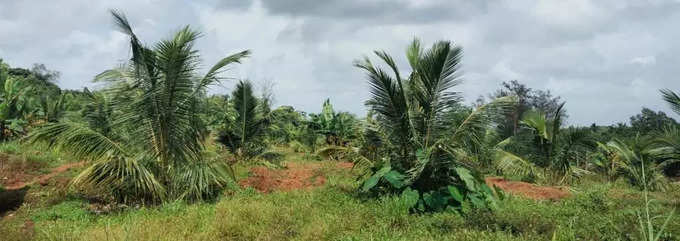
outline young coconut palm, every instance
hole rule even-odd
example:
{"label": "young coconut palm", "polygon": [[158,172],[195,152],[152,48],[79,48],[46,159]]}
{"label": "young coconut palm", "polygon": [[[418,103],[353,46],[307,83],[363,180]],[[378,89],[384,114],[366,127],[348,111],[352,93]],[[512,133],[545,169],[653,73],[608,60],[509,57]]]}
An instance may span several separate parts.
{"label": "young coconut palm", "polygon": [[379,160],[371,160],[367,157],[357,158],[361,160],[369,160],[375,163],[371,177],[364,182],[362,190],[378,192],[401,192],[417,202],[412,203],[419,210],[439,211],[451,206],[459,208],[470,202],[475,207],[487,207],[494,204],[492,192],[476,174],[468,168],[476,162],[476,151],[480,149],[493,113],[510,108],[515,100],[511,97],[500,98],[471,112],[467,117],[459,121],[452,120],[451,113],[457,111],[462,99],[459,93],[450,89],[461,83],[460,72],[460,63],[462,56],[462,49],[447,41],[436,42],[431,48],[426,50],[421,47],[420,41],[415,39],[408,48],[406,55],[412,70],[405,79],[392,57],[383,51],[375,51],[376,55],[388,66],[392,74],[373,64],[368,57],[356,62],[355,66],[365,71],[369,80],[371,97],[366,103],[370,111],[375,114],[375,123],[384,143],[381,148],[385,148],[389,155]]}
{"label": "young coconut palm", "polygon": [[187,27],[181,29],[172,38],[160,41],[152,47],[144,46],[134,33],[126,17],[121,12],[111,11],[115,21],[121,31],[130,37],[132,58],[129,63],[119,68],[109,70],[97,76],[95,81],[106,84],[104,91],[114,110],[101,112],[112,115],[110,121],[97,120],[110,123],[110,129],[98,129],[92,126],[69,122],[48,124],[32,134],[32,140],[47,140],[55,146],[69,151],[90,161],[91,165],[74,179],[74,183],[108,190],[122,201],[144,200],[161,201],[171,199],[205,199],[215,194],[229,182],[227,173],[223,163],[207,158],[203,147],[209,133],[194,109],[206,88],[222,79],[218,76],[227,66],[237,63],[249,55],[249,51],[242,51],[222,59],[203,76],[198,76],[196,72],[199,64],[199,54],[192,47],[201,34]]}
{"label": "young coconut palm", "polygon": [[[546,172],[553,172],[558,175],[552,176],[555,179],[550,182],[563,183],[568,177],[581,175],[589,173],[587,171],[578,167],[576,158],[581,149],[595,149],[596,145],[595,141],[590,137],[586,131],[575,129],[563,129],[562,127],[564,120],[564,107],[565,103],[561,103],[553,113],[546,113],[535,110],[530,110],[526,112],[522,118],[521,123],[532,132],[534,145],[537,150],[537,155],[522,157],[504,150],[502,145],[497,147],[498,154],[496,158],[497,168],[507,174],[547,178]],[[506,140],[508,143],[514,140],[512,137]],[[543,173],[539,172],[542,168]]]}
{"label": "young coconut palm", "polygon": [[236,86],[232,94],[234,108],[236,112],[236,120],[232,123],[228,123],[228,127],[219,134],[218,141],[227,147],[235,155],[238,160],[248,160],[264,152],[266,147],[263,141],[265,128],[265,124],[264,119],[258,111],[259,104],[258,99],[254,96],[251,82],[247,81],[240,81]]}
{"label": "young coconut palm", "polygon": [[[680,127],[671,125],[670,125],[665,128],[663,133],[655,141],[658,147],[654,152],[657,156],[661,166],[669,176],[675,176],[680,175]],[[661,91],[664,99],[670,106],[676,114],[680,115],[680,96],[673,92],[667,89]]]}
{"label": "young coconut palm", "polygon": [[628,143],[618,140],[612,140],[606,144],[614,151],[614,155],[612,161],[618,168],[618,172],[632,184],[642,189],[648,189],[652,191],[665,190],[668,185],[667,180],[663,174],[661,167],[654,162],[656,154],[655,155],[652,141],[643,139],[637,137]]}

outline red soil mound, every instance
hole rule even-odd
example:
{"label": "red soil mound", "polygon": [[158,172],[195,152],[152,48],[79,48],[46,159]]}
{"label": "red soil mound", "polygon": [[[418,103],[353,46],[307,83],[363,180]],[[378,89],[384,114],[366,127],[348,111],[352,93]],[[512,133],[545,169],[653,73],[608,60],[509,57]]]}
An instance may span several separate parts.
{"label": "red soil mound", "polygon": [[508,181],[501,177],[489,177],[485,179],[486,184],[491,187],[496,186],[505,192],[515,195],[523,196],[531,199],[538,200],[558,200],[570,196],[570,193],[562,187],[558,187],[538,186],[530,183],[515,181]]}
{"label": "red soil mound", "polygon": [[[261,192],[268,193],[277,190],[287,191],[299,189],[307,189],[325,184],[326,178],[319,172],[323,165],[315,163],[304,164],[296,163],[287,163],[285,169],[278,170],[274,170],[263,167],[255,167],[250,170],[252,175],[249,177],[240,181],[239,184],[244,187],[252,187]],[[352,168],[352,163],[339,163],[336,165],[340,168]]]}
{"label": "red soil mound", "polygon": [[42,185],[47,185],[50,179],[62,173],[67,171],[72,168],[84,166],[86,162],[77,162],[75,163],[70,163],[62,165],[54,169],[48,174],[42,175],[36,177],[21,172],[21,170],[15,170],[11,178],[7,178],[8,181],[3,183],[5,185],[5,189],[10,190],[15,190],[20,189],[32,183],[36,182]]}

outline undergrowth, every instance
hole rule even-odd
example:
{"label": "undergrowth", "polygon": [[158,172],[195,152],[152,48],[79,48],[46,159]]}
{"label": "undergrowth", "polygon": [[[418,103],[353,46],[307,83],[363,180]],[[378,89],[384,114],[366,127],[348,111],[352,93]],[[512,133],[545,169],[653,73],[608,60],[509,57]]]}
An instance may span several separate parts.
{"label": "undergrowth", "polygon": [[[18,210],[0,220],[0,236],[4,240],[263,240],[638,240],[636,212],[644,205],[643,193],[624,182],[605,183],[585,180],[571,187],[571,197],[558,201],[536,201],[511,196],[499,202],[499,209],[493,212],[479,211],[462,215],[448,212],[421,214],[410,213],[407,202],[397,195],[373,199],[361,198],[355,195],[356,184],[350,170],[337,168],[333,162],[324,162],[319,174],[327,177],[326,185],[315,189],[263,194],[249,188],[223,195],[213,203],[200,202],[196,203],[174,202],[158,206],[133,206],[102,214],[94,212],[91,202],[71,192],[55,197],[57,191],[46,186],[30,190],[37,200],[25,204]],[[656,201],[649,208],[653,215],[666,213],[678,206],[679,191],[677,186],[664,193],[649,193]],[[680,235],[680,222],[670,222],[660,240],[677,240]],[[317,162],[292,153],[285,161],[302,163]],[[249,166],[236,166],[239,178],[247,177]],[[34,222],[32,230],[25,230],[26,222]]]}

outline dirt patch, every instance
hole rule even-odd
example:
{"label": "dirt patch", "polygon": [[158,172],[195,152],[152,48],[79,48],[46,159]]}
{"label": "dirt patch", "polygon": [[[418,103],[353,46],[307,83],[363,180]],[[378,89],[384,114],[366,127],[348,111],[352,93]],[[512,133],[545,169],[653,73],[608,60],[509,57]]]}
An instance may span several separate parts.
{"label": "dirt patch", "polygon": [[[314,187],[325,185],[326,179],[322,174],[320,170],[324,167],[319,163],[308,163],[304,164],[296,163],[287,163],[284,169],[277,170],[264,167],[257,167],[251,168],[251,176],[240,181],[239,184],[244,187],[252,187],[261,192],[268,193],[276,190],[289,191],[299,189],[308,189]],[[345,163],[341,162],[337,164],[337,168],[344,168],[348,169],[352,167],[352,163]]]}
{"label": "dirt patch", "polygon": [[20,189],[25,183],[30,181],[34,179],[35,177],[40,175],[40,170],[43,169],[47,164],[39,162],[22,161],[4,154],[0,154],[0,184],[7,188],[12,187],[19,187],[13,189]]}
{"label": "dirt patch", "polygon": [[570,192],[563,187],[539,186],[529,183],[517,181],[508,181],[501,177],[489,177],[485,179],[486,184],[491,187],[496,186],[501,189],[505,192],[515,195],[517,195],[536,200],[559,200],[564,198],[570,196]]}
{"label": "dirt patch", "polygon": [[8,183],[3,182],[3,184],[7,190],[15,190],[20,189],[26,186],[36,182],[42,185],[47,185],[50,179],[62,173],[67,171],[72,168],[80,167],[85,165],[85,162],[78,162],[74,163],[70,163],[62,165],[50,171],[50,173],[44,175],[40,175],[36,177],[22,172],[22,169],[12,171],[14,174],[12,178],[2,178],[10,181],[6,182]]}

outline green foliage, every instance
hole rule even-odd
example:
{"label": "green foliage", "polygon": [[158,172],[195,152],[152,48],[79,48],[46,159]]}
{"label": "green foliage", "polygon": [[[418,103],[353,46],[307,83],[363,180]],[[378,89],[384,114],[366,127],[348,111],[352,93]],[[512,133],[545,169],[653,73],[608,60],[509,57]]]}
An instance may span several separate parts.
{"label": "green foliage", "polygon": [[660,240],[661,236],[666,228],[669,222],[673,217],[675,213],[675,209],[668,215],[662,225],[655,231],[655,227],[653,221],[654,219],[658,219],[663,217],[662,215],[652,216],[650,214],[650,204],[654,201],[649,199],[649,194],[647,189],[648,185],[646,177],[644,162],[641,163],[642,179],[642,184],[644,187],[644,213],[640,211],[636,213],[638,218],[639,224],[639,229],[641,236],[642,240],[655,241]]}
{"label": "green foliage", "polygon": [[[510,96],[514,96],[518,99],[514,107],[508,112],[496,117],[497,131],[500,137],[504,139],[521,133],[521,122],[523,117],[528,111],[535,110],[546,113],[553,113],[558,109],[562,102],[560,97],[553,97],[552,93],[548,90],[540,90],[531,88],[523,84],[516,80],[501,83],[502,88],[497,90],[489,96],[490,100]],[[482,105],[485,101],[485,97],[481,96],[477,100],[476,105]]]}
{"label": "green foliage", "polygon": [[[384,145],[386,156],[379,159],[368,159],[375,163],[371,176],[364,182],[363,190],[374,190],[378,193],[400,193],[407,187],[419,193],[420,199],[415,209],[422,211],[440,211],[452,206],[461,211],[465,205],[472,205],[476,208],[484,208],[493,207],[494,195],[482,181],[478,173],[469,172],[468,167],[477,160],[475,156],[481,148],[493,114],[503,111],[512,106],[514,99],[510,97],[497,99],[470,112],[458,124],[454,122],[461,97],[450,89],[461,82],[459,68],[462,55],[462,49],[444,41],[437,42],[429,50],[422,49],[419,40],[414,40],[407,50],[406,55],[413,71],[403,80],[393,58],[383,51],[374,52],[392,70],[393,76],[375,66],[367,57],[355,63],[355,66],[365,71],[369,79],[371,98],[366,103],[372,113],[376,114],[375,124]],[[460,190],[455,193],[448,190]]]}
{"label": "green foliage", "polygon": [[655,158],[654,150],[652,146],[653,142],[638,137],[629,144],[619,140],[614,140],[606,144],[613,152],[612,160],[613,164],[617,168],[619,174],[626,178],[630,184],[639,187],[640,189],[661,190],[665,190],[668,186],[668,182],[663,174],[662,169],[654,162]]}
{"label": "green foliage", "polygon": [[354,139],[357,127],[357,121],[355,116],[347,112],[341,112],[335,113],[329,99],[328,99],[323,102],[322,111],[320,114],[310,114],[311,120],[309,127],[319,134],[324,136],[327,145],[346,146],[348,141]]}
{"label": "green foliage", "polygon": [[197,76],[198,54],[192,47],[200,34],[186,27],[177,32],[173,38],[160,41],[152,49],[142,45],[123,14],[112,10],[113,17],[121,31],[130,37],[132,57],[130,63],[119,68],[106,71],[96,77],[95,81],[105,85],[102,95],[88,93],[90,102],[84,115],[87,124],[72,122],[50,123],[30,135],[33,141],[48,141],[51,145],[71,152],[76,156],[90,161],[91,165],[73,180],[76,185],[82,187],[92,187],[109,192],[120,201],[162,201],[176,199],[203,199],[212,197],[227,185],[229,179],[224,170],[224,163],[208,157],[204,147],[209,134],[205,124],[196,111],[200,100],[208,86],[221,80],[218,75],[224,67],[236,63],[250,54],[246,50],[222,59],[203,76]]}
{"label": "green foliage", "polygon": [[643,108],[640,114],[630,117],[630,124],[632,129],[639,133],[645,133],[660,132],[664,128],[668,126],[677,126],[678,124],[675,120],[669,117],[662,111],[655,112],[652,110],[647,108]]}
{"label": "green foliage", "polygon": [[306,126],[306,120],[302,113],[301,113],[290,106],[281,106],[270,112],[270,122],[269,129],[267,132],[269,140],[279,144],[291,144],[294,142],[299,142],[296,144],[301,144],[299,141],[301,134]]}
{"label": "green foliage", "polygon": [[[589,157],[588,153],[594,151],[597,145],[588,129],[576,128],[562,128],[564,120],[564,102],[557,107],[554,113],[545,113],[534,109],[526,111],[521,122],[529,131],[522,132],[505,140],[503,144],[496,146],[496,158],[497,168],[506,174],[519,175],[524,177],[546,179],[551,183],[562,183],[572,177],[578,177],[589,172],[583,169]],[[550,172],[549,176],[544,174]]]}
{"label": "green foliage", "polygon": [[12,76],[4,81],[4,86],[0,95],[1,100],[0,107],[0,139],[5,140],[11,137],[22,136],[25,132],[24,128],[28,123],[27,121],[33,113],[32,104],[32,100],[28,93],[32,92],[32,87],[26,85]]}
{"label": "green foliage", "polygon": [[265,122],[262,113],[258,113],[258,108],[259,104],[257,98],[253,95],[252,84],[248,81],[240,81],[236,86],[232,94],[233,98],[233,104],[236,114],[234,122],[230,123],[227,128],[220,133],[218,141],[229,148],[229,150],[241,160],[248,160],[264,152],[266,148],[263,141],[265,128]]}
{"label": "green foliage", "polygon": [[667,102],[675,113],[680,113],[680,96],[679,96],[674,92],[668,89],[663,89],[661,91],[663,99]]}

